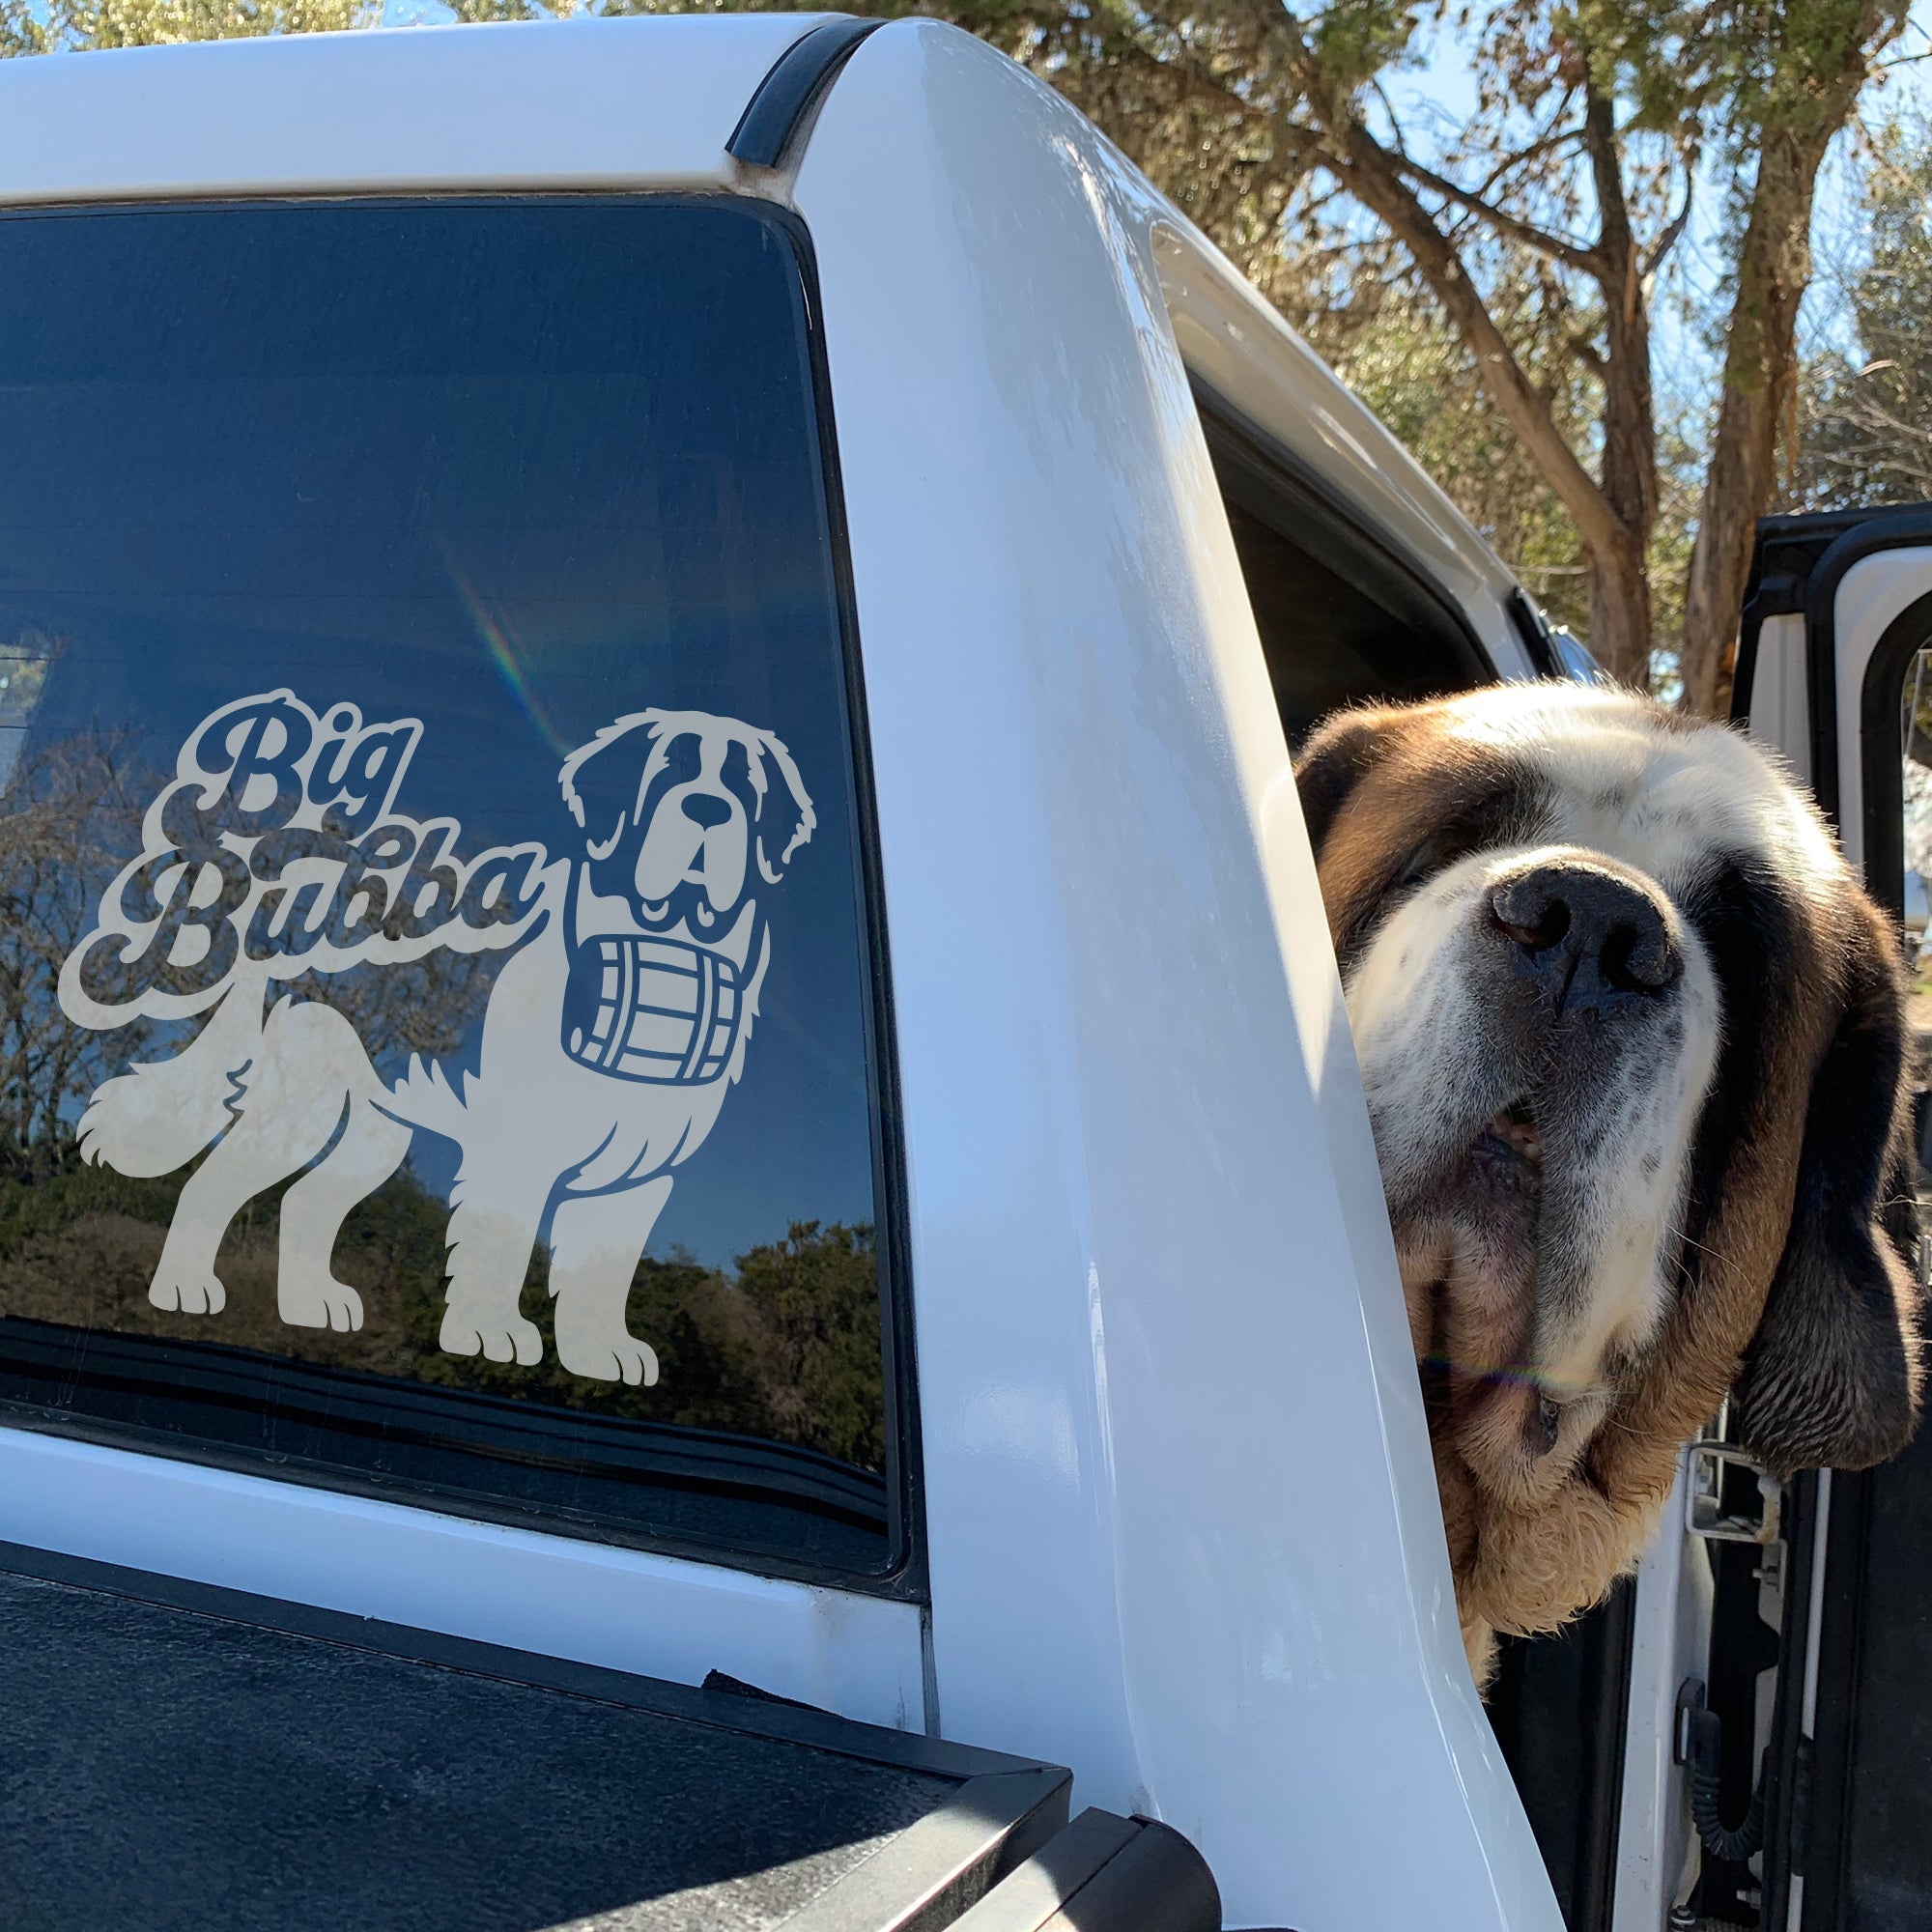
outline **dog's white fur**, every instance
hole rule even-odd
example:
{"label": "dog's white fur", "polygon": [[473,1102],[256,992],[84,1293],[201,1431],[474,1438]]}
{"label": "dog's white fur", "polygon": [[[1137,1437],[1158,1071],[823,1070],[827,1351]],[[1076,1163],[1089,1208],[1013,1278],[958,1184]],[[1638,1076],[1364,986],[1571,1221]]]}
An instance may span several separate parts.
{"label": "dog's white fur", "polygon": [[[351,1022],[328,1007],[283,998],[265,1011],[270,969],[244,961],[200,1033],[174,1060],[141,1065],[100,1086],[79,1123],[83,1154],[133,1175],[171,1172],[212,1142],[210,1154],[185,1185],[149,1294],[158,1308],[213,1314],[226,1300],[214,1263],[229,1222],[248,1200],[296,1174],[282,1201],[278,1307],[286,1322],[349,1330],[363,1322],[358,1293],[333,1276],[329,1260],[345,1215],[400,1166],[419,1126],[452,1138],[463,1150],[449,1223],[449,1290],[440,1341],[444,1350],[530,1365],[542,1359],[540,1331],[518,1311],[521,1289],[545,1212],[551,1211],[551,1282],[558,1360],[575,1375],[650,1384],[658,1378],[655,1353],[626,1328],[625,1303],[638,1262],[671,1190],[671,1171],[701,1145],[740,1074],[769,956],[769,929],[753,917],[756,886],[773,883],[814,827],[813,810],[789,753],[771,733],[704,713],[646,711],[616,720],[566,762],[558,781],[587,843],[584,857],[546,867],[541,926],[497,976],[486,1009],[478,1072],[453,1085],[440,1067],[416,1062],[392,1088],[383,1084]],[[655,930],[731,958],[744,1009],[730,1057],[716,1077],[690,1085],[618,1080],[573,1059],[559,1046],[571,942]],[[582,789],[587,766],[641,751],[636,781],[605,822],[588,824]],[[627,895],[595,892],[590,863],[609,859],[632,831],[640,837]],[[639,914],[661,922],[668,895],[689,881],[699,929],[646,927]],[[696,740],[697,774],[649,799],[679,739]],[[724,779],[724,763],[734,748],[745,755],[754,799],[751,813]],[[781,839],[770,842],[755,820],[774,788],[786,798]],[[700,823],[682,809],[697,793],[717,803]]]}

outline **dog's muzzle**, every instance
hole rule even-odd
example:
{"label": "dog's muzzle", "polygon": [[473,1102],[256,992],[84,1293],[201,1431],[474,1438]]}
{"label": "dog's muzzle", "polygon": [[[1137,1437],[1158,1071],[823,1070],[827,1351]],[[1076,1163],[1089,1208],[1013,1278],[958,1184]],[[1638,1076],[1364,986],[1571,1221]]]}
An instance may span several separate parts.
{"label": "dog's muzzle", "polygon": [[618,1078],[656,1084],[699,1084],[719,1078],[728,1064],[742,1024],[744,1010],[737,969],[729,958],[681,941],[626,935],[585,939],[573,951],[563,1008],[562,1041],[572,1059]]}

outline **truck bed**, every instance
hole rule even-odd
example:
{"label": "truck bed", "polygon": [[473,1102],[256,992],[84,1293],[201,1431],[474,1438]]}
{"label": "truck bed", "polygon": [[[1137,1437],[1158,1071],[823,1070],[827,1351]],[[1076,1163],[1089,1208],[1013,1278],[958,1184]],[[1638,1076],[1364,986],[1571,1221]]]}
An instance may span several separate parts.
{"label": "truck bed", "polygon": [[[974,1931],[1034,1932],[1093,1885],[1081,1922],[1219,1924],[1210,1880],[1193,1850],[1167,1829],[1090,1811],[1066,1831],[1070,1776],[1061,1768],[852,1722],[717,1679],[697,1690],[0,1544],[0,1924],[40,1932],[122,1925],[156,1932],[379,1928],[384,1932],[689,1932],[689,1928],[944,1926],[974,1906]],[[1136,1897],[1128,1918],[1099,1913],[1110,1890]]]}

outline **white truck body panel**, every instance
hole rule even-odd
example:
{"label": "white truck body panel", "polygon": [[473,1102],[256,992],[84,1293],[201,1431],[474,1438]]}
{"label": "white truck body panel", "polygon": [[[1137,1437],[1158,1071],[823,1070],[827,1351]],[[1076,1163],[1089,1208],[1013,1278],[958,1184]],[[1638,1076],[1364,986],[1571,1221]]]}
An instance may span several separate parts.
{"label": "white truck body panel", "polygon": [[580,1662],[696,1684],[712,1669],[849,1717],[900,1729],[921,1729],[923,1672],[920,1615],[913,1605],[746,1571],[506,1525],[47,1435],[0,1427],[0,1540]]}
{"label": "white truck body panel", "polygon": [[[1230,1923],[1555,1925],[1547,1879],[1463,1664],[1420,1400],[1367,1118],[1284,738],[1155,270],[1153,229],[1174,215],[1058,97],[957,31],[908,24],[866,42],[823,108],[796,189],[819,259],[875,759],[906,1124],[939,1708],[948,1732],[1062,1752],[1095,1802],[1155,1812],[1198,1842],[1216,1870]],[[1368,1820],[1401,1820],[1402,1857],[1371,1851]]]}
{"label": "white truck body panel", "polygon": [[0,205],[241,195],[635,187],[716,189],[732,185],[736,170],[724,149],[748,99],[783,50],[823,15],[672,16],[617,28],[594,21],[405,29],[125,49],[10,62],[0,73]]}

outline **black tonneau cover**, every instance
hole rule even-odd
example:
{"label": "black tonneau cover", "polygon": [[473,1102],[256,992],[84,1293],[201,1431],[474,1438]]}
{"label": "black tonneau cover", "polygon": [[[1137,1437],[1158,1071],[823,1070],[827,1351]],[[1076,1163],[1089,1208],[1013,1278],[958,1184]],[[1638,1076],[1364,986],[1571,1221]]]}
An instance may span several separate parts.
{"label": "black tonneau cover", "polygon": [[1218,1902],[1200,1858],[1167,1828],[1089,1812],[1066,1828],[1070,1776],[1060,1768],[851,1722],[741,1688],[688,1688],[0,1544],[0,1925],[50,1932],[121,1926],[152,1931],[531,1932],[648,1932],[795,1925],[799,1932],[949,1924],[971,1907],[974,1932],[1036,1932],[1085,1889],[1080,1925],[1219,1926]]}

